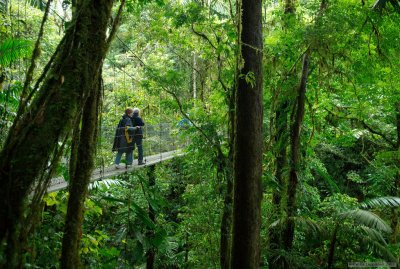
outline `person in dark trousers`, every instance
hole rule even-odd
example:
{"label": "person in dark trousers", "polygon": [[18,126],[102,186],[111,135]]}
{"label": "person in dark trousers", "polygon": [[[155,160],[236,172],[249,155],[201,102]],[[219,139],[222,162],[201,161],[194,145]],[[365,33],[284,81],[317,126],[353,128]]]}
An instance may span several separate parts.
{"label": "person in dark trousers", "polygon": [[143,159],[143,147],[142,143],[143,135],[143,131],[141,127],[145,125],[141,117],[140,116],[140,111],[138,108],[134,108],[133,110],[133,114],[131,118],[133,126],[138,128],[135,130],[134,141],[138,149],[138,165],[142,165],[144,164]]}
{"label": "person in dark trousers", "polygon": [[138,127],[133,126],[132,119],[131,121],[131,116],[133,116],[133,108],[127,108],[122,118],[119,122],[117,127],[112,150],[117,152],[115,160],[115,167],[118,169],[123,167],[120,164],[121,159],[124,152],[126,155],[126,168],[130,168],[132,166],[133,156],[133,152],[135,144],[134,143],[134,135],[137,130],[141,128],[140,126]]}

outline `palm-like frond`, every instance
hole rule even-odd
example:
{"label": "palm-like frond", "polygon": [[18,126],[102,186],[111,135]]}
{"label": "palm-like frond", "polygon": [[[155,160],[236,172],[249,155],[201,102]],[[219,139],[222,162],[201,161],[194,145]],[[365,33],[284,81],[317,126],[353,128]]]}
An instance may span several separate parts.
{"label": "palm-like frond", "polygon": [[361,208],[365,208],[382,207],[400,207],[400,198],[398,197],[378,197],[380,198],[375,198],[364,202],[360,204]]}
{"label": "palm-like frond", "polygon": [[388,262],[398,262],[398,260],[386,246],[386,244],[381,244],[381,242],[377,240],[372,236],[373,237],[367,236],[362,236],[360,233],[358,236],[361,242],[365,244],[370,246],[374,251],[374,252],[379,254]]}
{"label": "palm-like frond", "polygon": [[3,89],[0,89],[0,103],[10,108],[14,109],[18,108],[20,94],[22,90],[22,84],[20,83],[16,83],[14,84],[10,84],[6,85]]}
{"label": "palm-like frond", "polygon": [[1,43],[0,44],[0,67],[8,65],[12,62],[19,58],[28,56],[31,54],[32,50],[32,44],[30,41],[22,39],[7,39]]}
{"label": "palm-like frond", "polygon": [[101,188],[99,187],[105,186],[107,189],[111,187],[112,186],[121,186],[125,183],[121,180],[117,179],[104,179],[100,181],[95,181],[89,184],[89,190],[94,189]]}
{"label": "palm-like frond", "polygon": [[339,218],[343,220],[344,219],[351,219],[357,223],[364,226],[372,228],[376,230],[384,232],[389,233],[391,232],[391,228],[387,225],[385,221],[383,220],[377,215],[369,211],[360,209],[356,209],[354,210],[350,210],[343,213],[339,214]]}
{"label": "palm-like frond", "polygon": [[369,240],[372,240],[378,242],[384,246],[388,245],[386,241],[380,232],[372,228],[364,226],[359,227],[362,229]]}

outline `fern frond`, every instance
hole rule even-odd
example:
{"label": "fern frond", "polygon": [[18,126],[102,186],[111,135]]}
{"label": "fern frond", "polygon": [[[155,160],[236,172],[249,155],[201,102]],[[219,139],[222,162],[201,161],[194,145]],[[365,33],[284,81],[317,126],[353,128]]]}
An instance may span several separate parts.
{"label": "fern frond", "polygon": [[26,57],[30,55],[32,51],[32,44],[30,41],[22,39],[7,39],[1,43],[0,44],[0,66],[6,66],[8,65],[14,61],[22,57]]}
{"label": "fern frond", "polygon": [[100,187],[105,186],[107,190],[108,189],[112,186],[121,186],[125,183],[124,182],[118,179],[104,179],[100,181],[95,181],[89,184],[89,190],[100,188]]}
{"label": "fern frond", "polygon": [[380,198],[375,198],[364,202],[360,204],[361,208],[365,208],[382,207],[400,207],[400,198],[398,197],[378,197]]}
{"label": "fern frond", "polygon": [[372,228],[364,226],[359,227],[364,231],[365,235],[371,240],[378,242],[384,246],[387,246],[387,242],[386,241],[380,232]]}
{"label": "fern frond", "polygon": [[358,236],[361,242],[362,243],[370,246],[374,252],[378,254],[384,258],[386,262],[398,262],[398,260],[386,246],[386,245],[381,244],[381,243],[373,238],[368,236],[364,236],[360,234]]}
{"label": "fern frond", "polygon": [[374,229],[388,233],[390,233],[391,229],[388,224],[377,215],[369,211],[364,210],[360,209],[356,209],[354,210],[346,211],[346,212],[339,214],[339,218],[342,219],[351,219],[357,223]]}

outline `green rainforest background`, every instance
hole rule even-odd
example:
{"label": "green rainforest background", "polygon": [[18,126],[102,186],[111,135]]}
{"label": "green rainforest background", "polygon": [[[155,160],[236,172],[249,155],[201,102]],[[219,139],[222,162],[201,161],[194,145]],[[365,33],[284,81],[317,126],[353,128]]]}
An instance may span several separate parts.
{"label": "green rainforest background", "polygon": [[[67,0],[0,0],[0,268],[157,268],[162,269],[349,268],[359,261],[358,268],[399,268],[400,240],[400,2],[396,0]],[[116,127],[126,107],[139,107],[145,124],[144,152],[146,157],[177,149],[183,154],[172,159],[91,183],[89,179],[93,169],[113,166],[115,153],[111,151]],[[62,177],[69,182],[69,189],[46,193],[51,178]]]}

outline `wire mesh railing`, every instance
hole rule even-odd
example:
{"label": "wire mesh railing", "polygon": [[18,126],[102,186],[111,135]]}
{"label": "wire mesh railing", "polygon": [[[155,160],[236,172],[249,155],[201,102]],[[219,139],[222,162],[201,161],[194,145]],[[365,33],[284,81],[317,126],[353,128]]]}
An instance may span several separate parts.
{"label": "wire mesh railing", "polygon": [[[142,141],[144,160],[149,156],[160,155],[163,153],[181,149],[188,143],[182,134],[181,136],[181,129],[177,126],[167,122],[162,123],[152,124],[147,124],[142,127],[143,133],[143,137]],[[116,129],[111,127],[102,127],[100,131],[100,147],[107,152],[110,153],[115,136]],[[100,162],[97,160],[98,166],[106,166],[114,161],[111,156],[97,156],[97,158],[105,158],[108,160]],[[137,159],[137,149],[135,146],[134,154],[134,158]],[[112,157],[116,157],[114,153]],[[108,153],[103,155],[109,155]]]}
{"label": "wire mesh railing", "polygon": [[[181,133],[179,128],[169,123],[160,123],[162,124],[145,125],[143,128],[143,142],[144,160],[152,164],[179,156],[178,151],[187,145],[187,141]],[[116,154],[111,154],[107,163],[103,161],[104,156],[96,156],[97,162],[91,178],[91,181],[101,180],[102,179],[111,177],[116,175],[115,168],[112,164]],[[99,147],[103,147],[110,154],[115,135],[115,128],[102,127],[100,133],[100,142]],[[52,179],[47,191],[50,192],[66,188],[68,184],[65,180],[64,176],[59,176]],[[120,172],[124,172],[126,170],[120,170]],[[134,151],[137,156],[137,150]]]}

